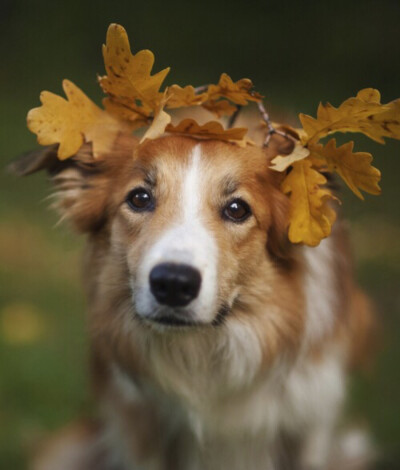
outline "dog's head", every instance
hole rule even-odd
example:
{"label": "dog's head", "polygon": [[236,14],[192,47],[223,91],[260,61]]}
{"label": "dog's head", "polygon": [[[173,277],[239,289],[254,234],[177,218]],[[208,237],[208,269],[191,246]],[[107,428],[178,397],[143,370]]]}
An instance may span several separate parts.
{"label": "dog's head", "polygon": [[[55,203],[63,218],[69,219],[78,231],[87,233],[89,238],[86,274],[89,290],[92,329],[115,339],[136,328],[155,335],[212,328],[240,319],[240,325],[253,324],[252,331],[270,345],[277,345],[277,337],[299,336],[300,320],[296,312],[288,318],[287,312],[295,310],[292,286],[281,280],[290,278],[287,235],[288,200],[279,189],[279,174],[269,169],[271,157],[284,151],[285,139],[275,136],[267,149],[250,146],[244,148],[218,141],[202,141],[180,136],[169,136],[139,144],[134,137],[122,136],[118,140],[112,153],[99,160],[92,159],[90,145],[85,145],[76,156],[63,162],[57,160],[54,148],[26,156],[13,166],[16,171],[23,175],[46,167],[57,189]],[[276,310],[283,301],[285,305],[280,313]]]}
{"label": "dog's head", "polygon": [[202,142],[180,137],[172,137],[148,142],[136,150],[131,176],[120,196],[123,201],[113,226],[115,241],[124,251],[137,315],[149,322],[168,325],[212,324],[221,320],[240,297],[240,289],[254,273],[270,247],[270,254],[284,242],[287,201],[274,185],[269,174],[267,157],[258,149],[241,149],[228,143]]}

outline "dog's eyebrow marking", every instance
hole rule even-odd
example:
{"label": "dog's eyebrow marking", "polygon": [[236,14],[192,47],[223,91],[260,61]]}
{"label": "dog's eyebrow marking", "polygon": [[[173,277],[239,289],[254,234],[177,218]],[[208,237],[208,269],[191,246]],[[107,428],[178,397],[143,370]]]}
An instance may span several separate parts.
{"label": "dog's eyebrow marking", "polygon": [[154,166],[149,168],[144,166],[137,166],[135,169],[141,173],[142,173],[144,178],[144,182],[150,186],[152,188],[156,187],[157,179],[157,170]]}
{"label": "dog's eyebrow marking", "polygon": [[221,184],[223,197],[224,196],[229,196],[238,190],[240,186],[240,183],[236,180],[229,176],[227,176],[222,180]]}

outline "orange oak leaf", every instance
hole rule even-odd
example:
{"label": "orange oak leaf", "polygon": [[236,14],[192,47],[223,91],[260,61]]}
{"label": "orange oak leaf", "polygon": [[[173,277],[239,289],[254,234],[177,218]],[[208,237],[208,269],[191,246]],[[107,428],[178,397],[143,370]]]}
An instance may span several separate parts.
{"label": "orange oak leaf", "polygon": [[245,137],[247,132],[247,128],[240,128],[224,129],[220,122],[214,121],[210,121],[200,126],[195,120],[187,118],[189,119],[183,119],[177,126],[168,125],[166,130],[171,133],[184,134],[193,136],[197,138],[222,140],[235,143],[243,147],[248,143],[249,143]]}
{"label": "orange oak leaf", "polygon": [[103,90],[109,95],[112,100],[117,101],[122,97],[132,100],[138,106],[143,107],[144,111],[148,114],[156,108],[162,98],[162,95],[159,90],[170,69],[167,68],[151,76],[151,73],[154,62],[154,56],[152,52],[148,50],[142,50],[132,56],[129,40],[126,31],[122,26],[115,24],[111,24],[108,29],[107,34],[106,43],[103,47],[103,54],[107,76],[99,77],[99,82]]}
{"label": "orange oak leaf", "polygon": [[379,185],[381,174],[379,170],[371,165],[372,157],[371,153],[361,152],[353,152],[354,142],[351,141],[337,148],[335,139],[330,139],[328,143],[324,146],[320,145],[311,148],[313,156],[317,156],[323,159],[326,163],[326,170],[338,173],[348,186],[360,199],[365,199],[359,190],[361,190],[378,196],[381,192]]}
{"label": "orange oak leaf", "polygon": [[252,80],[245,78],[235,82],[225,73],[223,73],[220,78],[218,85],[209,85],[207,92],[208,92],[209,100],[216,100],[219,98],[226,98],[238,105],[247,105],[249,100],[257,102],[262,100],[262,96],[256,92],[252,92],[253,87]]}
{"label": "orange oak leaf", "polygon": [[42,92],[40,98],[42,105],[29,111],[27,118],[28,128],[37,135],[39,144],[48,145],[59,143],[58,154],[59,159],[63,160],[76,154],[84,142],[93,142],[93,156],[97,157],[111,148],[117,134],[122,131],[129,131],[129,127],[106,112],[102,110],[89,99],[78,87],[68,80],[63,80],[63,88],[68,100],[47,91]]}
{"label": "orange oak leaf", "polygon": [[131,100],[124,98],[120,97],[117,102],[109,98],[104,98],[102,102],[104,107],[106,111],[115,116],[116,118],[124,120],[131,125],[132,130],[148,125],[151,119],[144,111],[142,107],[136,106]]}
{"label": "orange oak leaf", "polygon": [[221,99],[223,100],[209,100],[203,103],[202,107],[213,113],[218,117],[226,116],[230,116],[238,109],[237,107],[232,105],[229,101],[225,100]]}
{"label": "orange oak leaf", "polygon": [[194,106],[202,104],[207,98],[207,93],[196,94],[194,86],[188,85],[183,88],[178,85],[173,85],[168,88],[168,101],[166,107],[171,108]]}
{"label": "orange oak leaf", "polygon": [[336,132],[360,132],[380,143],[384,143],[384,137],[388,137],[400,139],[400,99],[387,104],[381,104],[379,91],[371,88],[367,88],[360,91],[357,96],[346,100],[337,108],[333,107],[330,103],[319,105],[316,119],[303,114],[299,116],[306,135],[302,141],[304,145],[308,142],[315,143],[323,137]]}
{"label": "orange oak leaf", "polygon": [[317,246],[323,238],[327,237],[331,231],[331,227],[336,218],[336,211],[330,206],[331,202],[334,198],[329,189],[323,187],[327,181],[325,177],[319,172],[313,168],[311,163],[307,158],[293,163],[291,172],[287,175],[282,184],[282,190],[285,194],[289,194],[291,204],[289,218],[289,238],[292,243],[304,243],[310,246]]}

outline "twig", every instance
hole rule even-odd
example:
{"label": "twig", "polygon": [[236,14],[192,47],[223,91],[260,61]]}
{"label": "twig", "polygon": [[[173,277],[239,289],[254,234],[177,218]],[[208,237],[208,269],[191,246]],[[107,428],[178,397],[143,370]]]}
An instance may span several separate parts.
{"label": "twig", "polygon": [[227,126],[229,129],[233,127],[235,123],[242,108],[242,105],[238,105],[235,111],[230,117],[228,121]]}
{"label": "twig", "polygon": [[264,147],[267,147],[273,134],[277,134],[282,136],[283,137],[292,141],[294,140],[294,138],[285,132],[275,129],[273,125],[272,124],[270,117],[262,101],[258,102],[257,103],[258,109],[264,122],[266,123],[268,130],[266,137],[263,144]]}
{"label": "twig", "polygon": [[199,94],[203,93],[208,90],[209,85],[203,85],[201,86],[195,87],[194,92],[195,90],[195,94]]}

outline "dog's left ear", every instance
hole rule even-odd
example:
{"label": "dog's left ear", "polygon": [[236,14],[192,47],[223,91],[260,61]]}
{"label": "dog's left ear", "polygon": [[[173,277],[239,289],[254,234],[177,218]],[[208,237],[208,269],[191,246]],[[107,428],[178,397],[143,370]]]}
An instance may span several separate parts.
{"label": "dog's left ear", "polygon": [[107,220],[108,203],[113,190],[110,186],[112,177],[116,177],[117,171],[124,171],[125,165],[132,160],[132,151],[136,142],[132,136],[121,136],[115,143],[111,154],[99,159],[95,159],[92,154],[91,144],[84,144],[74,157],[61,161],[57,157],[57,145],[48,146],[25,154],[13,161],[8,167],[9,171],[20,176],[28,175],[44,169],[50,176],[55,190],[53,207],[59,212],[62,218],[70,221],[75,229],[80,232],[94,232],[102,228]]}
{"label": "dog's left ear", "polygon": [[[280,173],[270,169],[269,178],[271,189],[270,195],[271,201],[271,215],[272,221],[268,232],[267,247],[270,254],[276,259],[282,261],[288,261],[290,258],[292,245],[288,238],[288,227],[290,206],[290,202],[287,196],[283,194],[280,188],[286,173]],[[278,155],[288,155],[293,151],[294,143],[292,140],[277,134],[273,134],[267,147],[264,148],[265,157],[269,163]]]}
{"label": "dog's left ear", "polygon": [[278,187],[273,187],[271,194],[271,223],[267,237],[267,248],[272,257],[278,260],[289,260],[292,246],[288,238],[288,226],[290,203],[288,199],[281,191]]}

